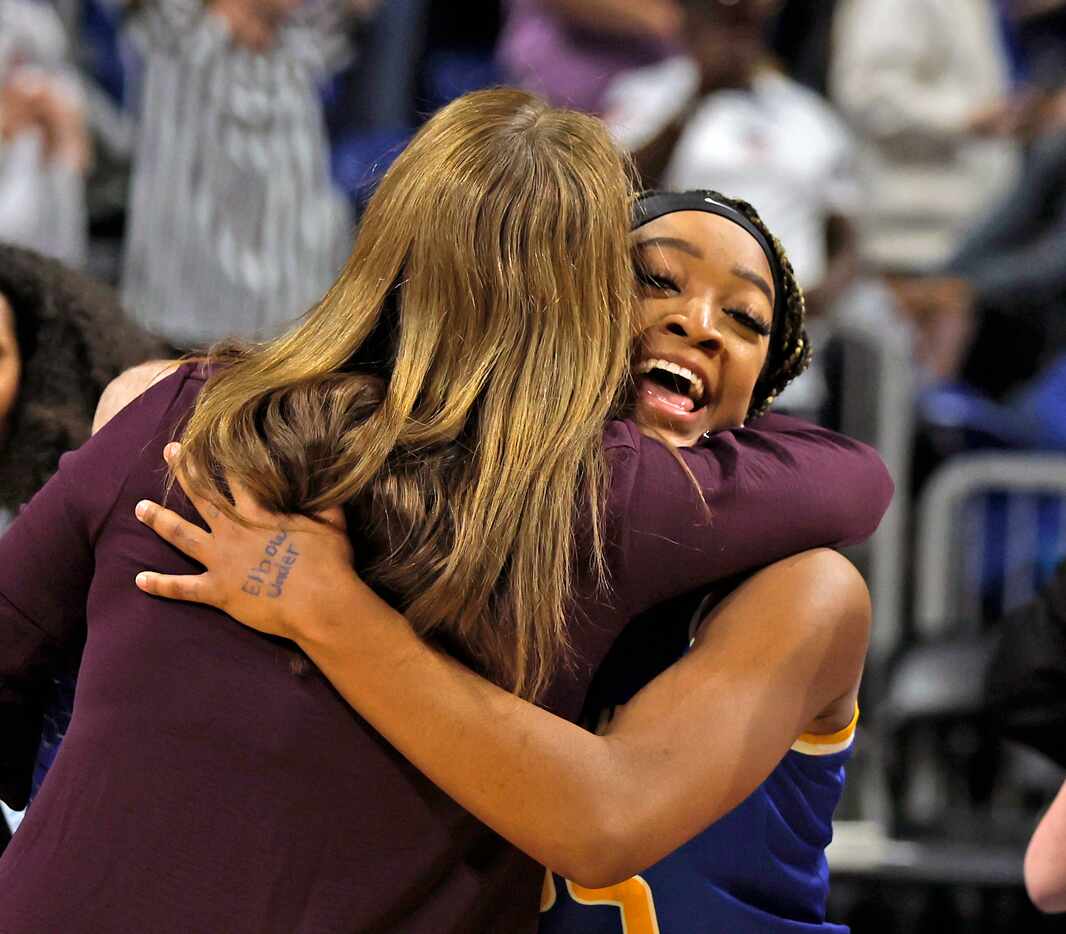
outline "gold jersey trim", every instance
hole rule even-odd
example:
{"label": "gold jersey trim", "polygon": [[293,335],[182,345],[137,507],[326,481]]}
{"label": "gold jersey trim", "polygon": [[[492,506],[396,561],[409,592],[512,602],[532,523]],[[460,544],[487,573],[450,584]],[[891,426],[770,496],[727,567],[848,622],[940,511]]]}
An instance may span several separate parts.
{"label": "gold jersey trim", "polygon": [[791,749],[805,755],[820,756],[831,755],[846,750],[853,744],[859,717],[859,708],[856,702],[853,717],[847,726],[833,734],[822,734],[804,733],[792,744]]}

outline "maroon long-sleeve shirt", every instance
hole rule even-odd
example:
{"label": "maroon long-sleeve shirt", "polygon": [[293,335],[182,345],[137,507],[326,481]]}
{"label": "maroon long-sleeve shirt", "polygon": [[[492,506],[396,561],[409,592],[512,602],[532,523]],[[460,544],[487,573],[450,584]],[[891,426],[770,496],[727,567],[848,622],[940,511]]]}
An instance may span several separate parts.
{"label": "maroon long-sleeve shirt", "polygon": [[[150,599],[133,585],[138,570],[196,574],[197,567],[134,519],[136,501],[163,497],[162,449],[202,388],[203,378],[189,365],[132,404],[80,450],[64,457],[58,473],[19,516],[0,544],[0,796],[17,808],[26,799],[51,665],[72,646],[85,642],[72,722],[54,767],[0,863],[0,930],[5,934],[343,934],[360,931],[442,934],[461,931],[534,931],[541,871],[425,779],[349,708],[317,671],[296,677],[286,646],[235,623],[209,607]],[[575,717],[592,673],[629,617],[668,598],[807,548],[861,539],[872,532],[889,502],[892,485],[877,455],[858,443],[789,419],[767,417],[757,427],[725,432],[683,455],[705,493],[713,518],[708,524],[690,480],[665,448],[625,421],[609,424],[605,438],[613,471],[607,513],[614,596],[584,599],[572,623],[578,665],[554,684],[550,705],[563,716]]]}

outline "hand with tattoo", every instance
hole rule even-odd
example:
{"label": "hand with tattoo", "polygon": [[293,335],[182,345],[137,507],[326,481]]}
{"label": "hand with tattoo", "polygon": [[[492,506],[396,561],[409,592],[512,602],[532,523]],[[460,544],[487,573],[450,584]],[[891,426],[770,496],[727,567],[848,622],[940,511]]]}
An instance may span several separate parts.
{"label": "hand with tattoo", "polygon": [[[351,601],[353,588],[371,599],[377,599],[356,575],[352,565],[352,549],[345,530],[343,513],[339,507],[322,514],[323,523],[299,516],[278,515],[262,508],[239,482],[227,478],[241,522],[230,518],[213,503],[192,491],[179,469],[177,479],[210,531],[206,531],[166,508],[147,500],[137,503],[136,517],[169,543],[205,568],[200,575],[167,575],[144,570],[135,577],[138,588],[151,595],[213,606],[253,629],[299,642],[306,626],[327,616],[333,603],[340,600]],[[169,444],[164,455],[169,462],[177,456],[180,445]]]}

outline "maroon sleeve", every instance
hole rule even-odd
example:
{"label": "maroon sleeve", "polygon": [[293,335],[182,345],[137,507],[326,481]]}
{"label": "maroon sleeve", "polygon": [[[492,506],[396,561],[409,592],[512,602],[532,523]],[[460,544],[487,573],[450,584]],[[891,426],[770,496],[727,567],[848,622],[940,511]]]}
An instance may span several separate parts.
{"label": "maroon sleeve", "polygon": [[63,455],[57,473],[22,510],[0,541],[0,737],[0,798],[16,809],[25,804],[39,743],[43,705],[50,692],[52,671],[85,639],[86,605],[95,567],[94,541],[124,483],[131,464],[154,434],[177,395],[185,374],[172,376],[126,407],[115,419],[77,451]]}
{"label": "maroon sleeve", "polygon": [[66,474],[71,464],[70,455],[65,455],[58,474],[33,498],[0,541],[0,734],[5,738],[0,750],[0,797],[16,810],[25,805],[39,742],[44,700],[49,696],[52,671],[84,635],[85,598],[93,571],[93,558],[82,513],[75,509]]}
{"label": "maroon sleeve", "polygon": [[[643,436],[630,421],[612,423],[605,438],[612,464],[612,483],[607,515],[615,590],[630,616],[697,588],[811,548],[838,547],[865,539],[875,530],[891,500],[893,484],[882,461],[872,448],[830,431],[785,416],[766,416],[754,426],[719,433],[697,447],[677,450],[696,481],[696,485],[663,443]],[[696,486],[703,492],[710,515],[703,508]]]}

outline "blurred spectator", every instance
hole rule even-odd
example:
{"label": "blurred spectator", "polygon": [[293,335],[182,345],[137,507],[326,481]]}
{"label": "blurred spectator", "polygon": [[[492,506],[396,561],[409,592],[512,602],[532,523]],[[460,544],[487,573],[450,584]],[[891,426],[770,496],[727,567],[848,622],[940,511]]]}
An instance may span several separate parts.
{"label": "blurred spectator", "polygon": [[1018,149],[1012,142],[976,137],[972,125],[985,109],[1004,98],[1008,92],[1009,66],[1001,20],[993,0],[841,0],[836,17],[830,78],[832,96],[860,138],[859,170],[864,196],[859,232],[862,257],[876,268],[910,273],[939,268],[956,250],[963,232],[999,198],[1014,179]]}
{"label": "blurred spectator", "polygon": [[913,318],[931,335],[930,347],[942,337],[947,322],[957,322],[957,331],[950,340],[939,340],[943,352],[939,374],[949,378],[957,375],[997,399],[1029,380],[1054,355],[1066,351],[1066,261],[1066,91],[1029,91],[983,113],[978,124],[983,134],[1026,141],[1030,146],[1016,182],[988,215],[971,230],[950,260],[936,274],[898,282],[899,296]]}
{"label": "blurred spectator", "polygon": [[[21,248],[0,244],[0,526],[56,472],[60,455],[81,445],[89,436],[98,399],[108,384],[131,366],[153,359],[173,356],[173,350],[143,332],[124,317],[113,291],[43,256]],[[69,663],[70,676],[56,681],[56,701],[48,714],[39,764],[41,775],[53,757],[69,718],[76,658]],[[0,820],[0,839],[5,827]]]}
{"label": "blurred spectator", "polygon": [[29,246],[78,266],[85,262],[87,245],[84,178],[89,166],[89,147],[81,88],[67,61],[67,41],[61,20],[51,6],[32,0],[0,0],[0,237]]}
{"label": "blurred spectator", "polygon": [[769,66],[765,33],[777,5],[775,0],[729,3],[724,0],[688,0],[683,4],[686,51],[663,62],[619,77],[607,90],[607,120],[619,141],[631,151],[646,186],[676,189],[717,188],[754,203],[787,249],[798,280],[807,292],[812,315],[829,307],[852,276],[849,216],[856,202],[849,135],[830,107],[819,96]]}
{"label": "blurred spectator", "polygon": [[197,346],[229,334],[260,338],[274,334],[322,295],[346,257],[351,239],[351,221],[346,201],[333,184],[318,85],[343,61],[348,49],[349,17],[368,12],[374,0],[151,0],[135,3],[135,35],[145,58],[123,281],[123,298],[143,323],[181,347]]}
{"label": "blurred spectator", "polygon": [[979,316],[977,337],[962,375],[997,396],[1031,377],[1050,355],[1066,348],[1066,128],[1036,140],[1018,182],[995,212],[973,231],[947,269],[966,285]]}
{"label": "blurred spectator", "polygon": [[603,112],[603,94],[612,79],[622,72],[654,63],[675,51],[682,17],[678,0],[509,0],[510,8],[498,49],[499,62],[507,80],[544,96],[553,104],[599,114]]}

